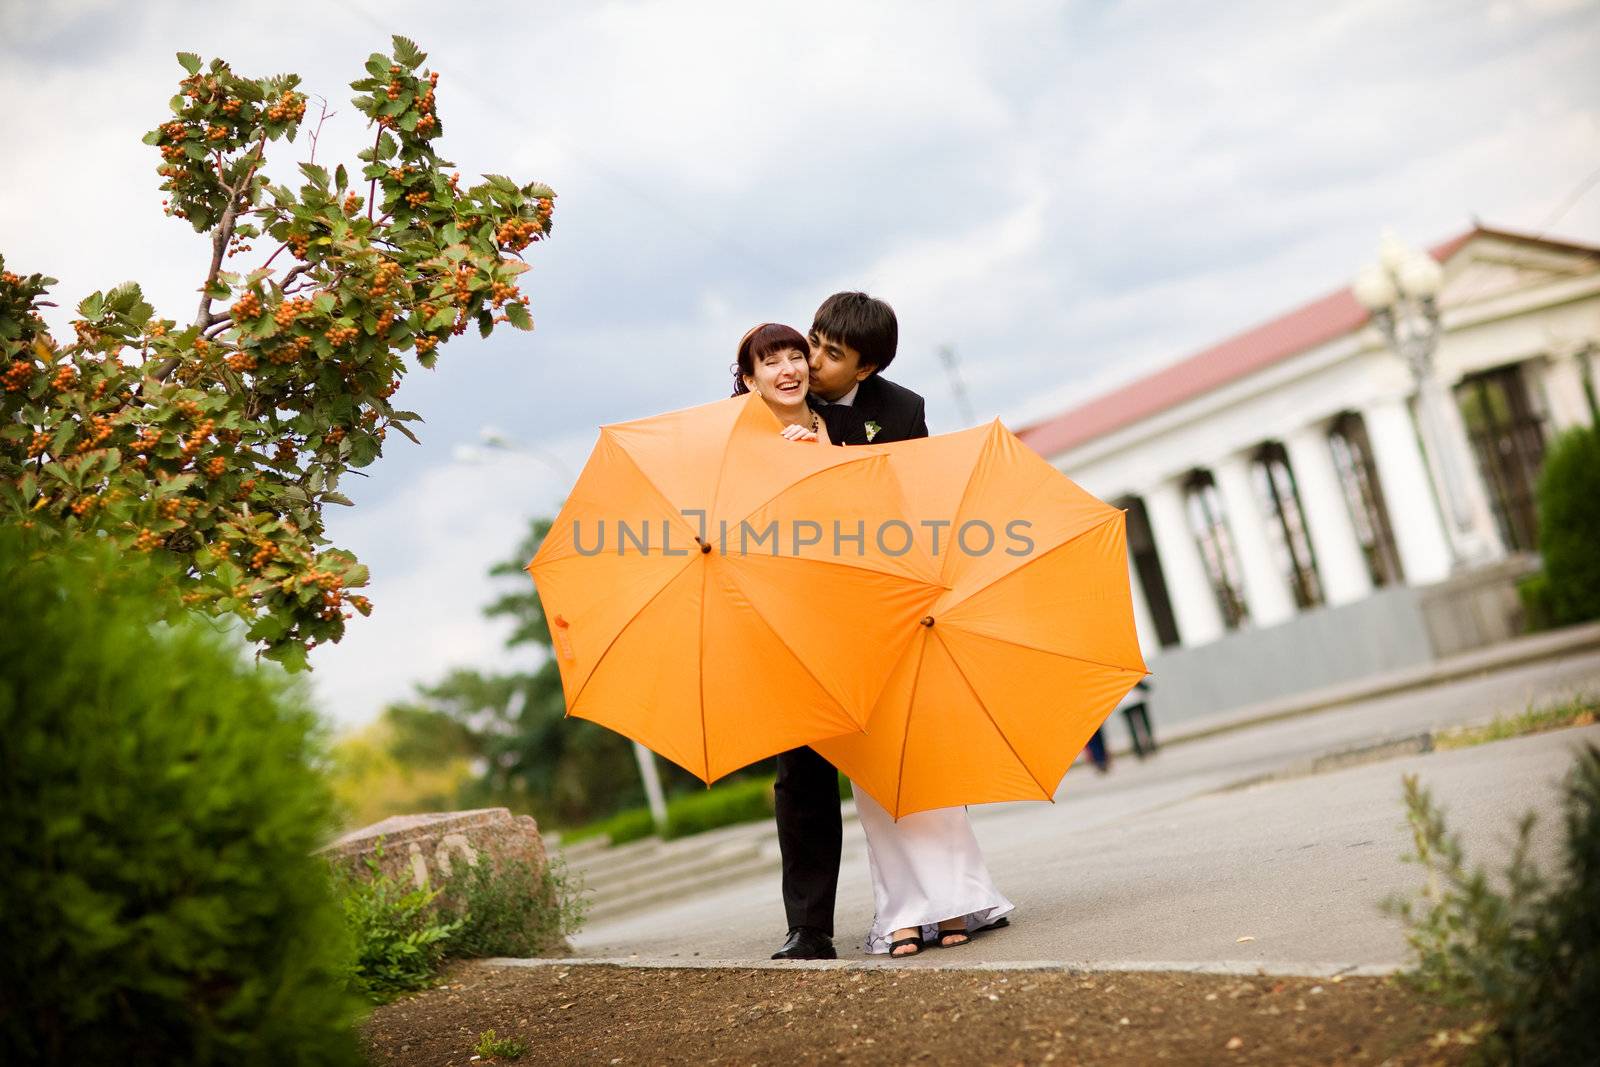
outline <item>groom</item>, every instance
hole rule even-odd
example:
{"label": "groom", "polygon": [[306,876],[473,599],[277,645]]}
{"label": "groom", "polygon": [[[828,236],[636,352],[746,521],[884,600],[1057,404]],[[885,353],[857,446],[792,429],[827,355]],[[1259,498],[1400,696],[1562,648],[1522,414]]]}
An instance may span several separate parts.
{"label": "groom", "polygon": [[[923,397],[880,376],[896,355],[898,331],[895,313],[886,303],[859,292],[841,292],[829,297],[817,310],[810,332],[810,394],[828,404],[823,409],[832,438],[844,444],[884,443],[928,436]],[[775,810],[782,861],[782,888],[789,931],[785,943],[772,959],[836,959],[832,942],[835,902],[842,847],[842,827],[837,770],[809,746],[783,752],[777,759]]]}

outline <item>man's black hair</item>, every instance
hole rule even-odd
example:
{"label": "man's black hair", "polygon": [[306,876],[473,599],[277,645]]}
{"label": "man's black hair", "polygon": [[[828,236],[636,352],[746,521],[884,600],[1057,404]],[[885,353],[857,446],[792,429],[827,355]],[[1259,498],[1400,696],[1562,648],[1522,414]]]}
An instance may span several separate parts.
{"label": "man's black hair", "polygon": [[812,333],[822,335],[855,349],[860,355],[861,364],[875,367],[875,373],[885,370],[895,358],[898,339],[898,327],[895,313],[887,303],[862,292],[841,292],[828,297],[817,310],[812,325]]}

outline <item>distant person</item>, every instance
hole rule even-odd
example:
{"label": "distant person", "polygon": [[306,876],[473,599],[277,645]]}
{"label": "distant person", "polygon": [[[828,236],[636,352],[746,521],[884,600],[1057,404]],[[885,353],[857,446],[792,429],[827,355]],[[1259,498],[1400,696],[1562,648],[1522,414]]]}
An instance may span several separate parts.
{"label": "distant person", "polygon": [[1119,704],[1118,708],[1122,711],[1128,728],[1134,753],[1141,760],[1157,752],[1158,746],[1154,738],[1148,711],[1148,695],[1151,689],[1148,678],[1141,678]]}
{"label": "distant person", "polygon": [[1104,726],[1102,725],[1087,742],[1085,749],[1097,771],[1102,774],[1108,773],[1110,769],[1110,758],[1104,738]]}

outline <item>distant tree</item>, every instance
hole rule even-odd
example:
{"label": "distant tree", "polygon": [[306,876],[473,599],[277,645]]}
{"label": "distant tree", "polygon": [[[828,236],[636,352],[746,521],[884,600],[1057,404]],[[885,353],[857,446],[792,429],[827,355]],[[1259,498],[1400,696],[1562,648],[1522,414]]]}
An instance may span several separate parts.
{"label": "distant tree", "polygon": [[[528,299],[517,288],[525,248],[550,234],[554,191],[492,174],[466,189],[433,145],[443,132],[435,97],[438,80],[414,42],[395,36],[392,55],[372,54],[353,101],[375,132],[356,173],[317,164],[315,129],[298,190],[270,183],[264,173],[269,143],[293,140],[304,124],[308,101],[296,74],[247,79],[222,61],[179,53],[185,73],[169,119],[144,137],[158,151],[166,211],[212,239],[195,318],[187,327],[157,316],[135,283],[92,294],[78,305],[70,340],[53,338],[40,314],[52,278],[0,269],[0,521],[33,530],[44,540],[91,533],[131,552],[162,554],[175,564],[177,595],[193,610],[245,619],[249,638],[292,669],[304,666],[309,647],[339,640],[351,612],[369,613],[366,567],[324,535],[323,508],[351,502],[337,490],[342,474],[378,459],[390,427],[416,441],[407,424],[421,418],[389,403],[407,371],[405,352],[432,368],[440,345],[474,326],[486,337],[499,322],[530,330]],[[271,250],[254,269],[224,269],[264,240]]]}

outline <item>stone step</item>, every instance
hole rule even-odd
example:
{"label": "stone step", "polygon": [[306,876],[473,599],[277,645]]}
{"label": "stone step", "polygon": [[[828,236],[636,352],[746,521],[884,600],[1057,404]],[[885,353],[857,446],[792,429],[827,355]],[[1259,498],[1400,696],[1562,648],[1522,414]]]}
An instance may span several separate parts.
{"label": "stone step", "polygon": [[692,876],[697,872],[714,871],[756,855],[779,856],[775,840],[750,840],[726,842],[714,850],[683,851],[673,855],[659,857],[656,862],[627,870],[624,874],[610,876],[602,881],[585,881],[586,886],[596,904],[631,895],[641,889],[670,880]]}
{"label": "stone step", "polygon": [[758,850],[752,853],[729,859],[723,863],[697,866],[683,870],[673,876],[640,883],[629,893],[595,900],[588,912],[588,922],[594,923],[613,919],[661,904],[691,898],[697,893],[725,886],[730,883],[746,878],[778,871],[781,865],[778,856]]}
{"label": "stone step", "polygon": [[610,872],[631,866],[658,854],[666,844],[658,838],[652,837],[584,854],[579,854],[577,858],[569,860],[569,868],[575,872],[580,872],[592,879],[603,878]]}

